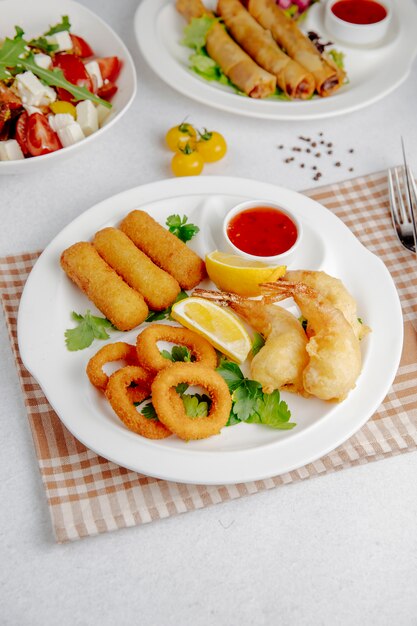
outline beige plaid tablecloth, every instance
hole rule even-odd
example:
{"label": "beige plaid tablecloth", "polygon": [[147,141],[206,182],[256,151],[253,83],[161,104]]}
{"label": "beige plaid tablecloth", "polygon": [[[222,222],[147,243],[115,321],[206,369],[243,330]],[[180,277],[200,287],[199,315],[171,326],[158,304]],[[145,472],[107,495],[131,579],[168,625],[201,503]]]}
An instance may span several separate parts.
{"label": "beige plaid tablecloth", "polygon": [[226,486],[211,486],[178,484],[144,476],[115,465],[86,448],[69,433],[52,409],[36,382],[24,367],[18,351],[16,326],[19,301],[27,277],[39,253],[19,254],[0,259],[0,292],[41,473],[57,542],[64,542],[124,527],[137,525],[201,508],[323,474],[417,449],[417,266],[415,256],[399,246],[391,225],[385,173],[379,173],[308,191],[307,195],[317,200],[342,219],[368,249],[382,259],[393,276],[402,302],[405,327],[404,348],[400,367],[393,385],[381,406],[363,428],[341,446],[321,459],[297,470],[265,480]]}

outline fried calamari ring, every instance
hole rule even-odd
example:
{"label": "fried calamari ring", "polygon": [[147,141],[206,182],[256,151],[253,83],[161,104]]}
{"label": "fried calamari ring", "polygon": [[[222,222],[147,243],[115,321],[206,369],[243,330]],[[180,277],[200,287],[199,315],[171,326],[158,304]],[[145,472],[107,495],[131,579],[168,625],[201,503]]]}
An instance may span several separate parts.
{"label": "fried calamari ring", "polygon": [[[168,429],[184,440],[193,440],[202,439],[219,433],[221,428],[225,426],[229,418],[232,402],[228,386],[220,374],[211,368],[201,364],[177,362],[159,372],[151,386],[153,404],[159,419]],[[191,418],[186,414],[181,397],[176,393],[175,388],[179,383],[187,383],[191,385],[198,385],[206,389],[211,400],[211,406],[207,417]]]}
{"label": "fried calamari ring", "polygon": [[102,391],[106,389],[109,378],[102,368],[106,363],[123,360],[129,365],[138,365],[138,361],[135,346],[129,344],[124,342],[115,342],[103,346],[89,361],[87,365],[86,372],[91,383],[98,389]]}
{"label": "fried calamari ring", "polygon": [[[111,375],[108,382],[105,394],[115,412],[124,424],[132,431],[148,439],[164,439],[172,434],[161,422],[153,419],[149,419],[137,411],[128,392],[129,387],[133,382],[145,388],[149,379],[149,373],[140,366],[127,366],[118,370]],[[148,388],[147,396],[150,396],[150,389]]]}
{"label": "fried calamari ring", "polygon": [[193,331],[184,328],[160,324],[152,324],[139,335],[136,342],[137,356],[140,364],[151,372],[155,373],[172,365],[172,362],[164,357],[161,353],[157,345],[157,341],[165,341],[185,346],[190,350],[196,361],[210,368],[215,369],[217,365],[217,356],[214,347],[205,339]]}

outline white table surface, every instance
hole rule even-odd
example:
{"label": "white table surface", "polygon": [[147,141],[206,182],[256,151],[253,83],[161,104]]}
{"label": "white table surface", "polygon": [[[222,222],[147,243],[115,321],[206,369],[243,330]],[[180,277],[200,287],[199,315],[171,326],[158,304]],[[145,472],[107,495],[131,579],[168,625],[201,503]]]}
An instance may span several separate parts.
{"label": "white table surface", "polygon": [[[411,453],[158,522],[63,545],[55,544],[5,323],[1,322],[0,425],[1,429],[0,482],[0,624],[10,626],[131,625],[151,626],[206,625],[284,625],[417,624],[417,454]],[[168,152],[163,148],[164,131],[187,117],[198,125],[217,129],[225,134],[230,149],[226,159],[209,168],[212,174],[249,177],[301,190],[315,185],[309,170],[283,165],[277,144],[293,145],[298,135],[324,132],[343,157],[350,147],[355,147],[353,176],[381,170],[401,161],[399,135],[407,137],[411,164],[417,172],[417,63],[403,86],[382,101],[352,115],[315,122],[287,123],[239,117],[197,104],[169,88],[151,73],[137,50],[131,25],[138,0],[84,0],[85,4],[108,21],[125,40],[137,64],[139,87],[136,101],[121,122],[84,153],[40,175],[0,177],[1,226],[0,231],[0,256],[43,248],[66,224],[93,204],[124,189],[170,176]],[[349,176],[346,168],[335,168],[329,161],[322,164],[323,184]]]}

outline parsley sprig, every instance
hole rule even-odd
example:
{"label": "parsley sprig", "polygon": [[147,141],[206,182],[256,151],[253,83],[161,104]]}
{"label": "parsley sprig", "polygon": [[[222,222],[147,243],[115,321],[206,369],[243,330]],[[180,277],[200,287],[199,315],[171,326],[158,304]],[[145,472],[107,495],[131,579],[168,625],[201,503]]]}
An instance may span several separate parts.
{"label": "parsley sprig", "polygon": [[[173,304],[171,305],[165,309],[161,311],[150,311],[144,322],[151,322],[158,321],[166,319],[172,319],[170,316]],[[174,303],[175,303],[188,297],[187,292],[181,291],[178,295]]]}
{"label": "parsley sprig", "polygon": [[106,331],[116,329],[108,319],[92,315],[88,309],[84,316],[73,311],[71,314],[72,319],[77,323],[77,327],[65,330],[65,341],[68,350],[73,351],[81,350],[90,346],[94,339],[108,339],[110,335]]}
{"label": "parsley sprig", "polygon": [[182,219],[178,214],[173,214],[168,217],[166,221],[166,225],[168,226],[168,230],[177,237],[184,242],[190,241],[199,231],[199,227],[191,223],[187,223],[188,221],[188,216],[183,215]]}
{"label": "parsley sprig", "polygon": [[263,424],[275,429],[288,430],[296,426],[295,422],[290,422],[291,414],[287,403],[280,398],[280,392],[276,390],[269,394],[263,392],[261,384],[245,377],[237,364],[222,358],[217,369],[228,385],[232,398],[232,408],[227,426],[242,422]]}

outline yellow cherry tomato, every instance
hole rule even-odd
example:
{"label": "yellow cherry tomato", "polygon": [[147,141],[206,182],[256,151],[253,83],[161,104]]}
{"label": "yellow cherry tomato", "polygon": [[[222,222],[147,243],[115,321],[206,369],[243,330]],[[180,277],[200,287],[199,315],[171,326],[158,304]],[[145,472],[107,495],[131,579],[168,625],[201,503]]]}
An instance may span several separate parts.
{"label": "yellow cherry tomato", "polygon": [[69,114],[76,118],[76,108],[72,103],[64,101],[59,101],[59,100],[50,104],[50,108],[54,114]]}
{"label": "yellow cherry tomato", "polygon": [[208,131],[206,130],[202,133],[200,133],[200,138],[197,143],[196,148],[203,158],[205,162],[214,162],[223,158],[227,151],[227,145],[223,136],[219,133],[215,131]]}
{"label": "yellow cherry tomato", "polygon": [[197,133],[193,126],[185,122],[184,122],[179,125],[170,129],[165,136],[165,140],[168,147],[171,151],[176,152],[181,150],[188,143],[193,146],[196,143]]}
{"label": "yellow cherry tomato", "polygon": [[172,170],[175,176],[197,176],[202,172],[204,165],[203,157],[187,143],[184,149],[174,154],[171,163]]}

